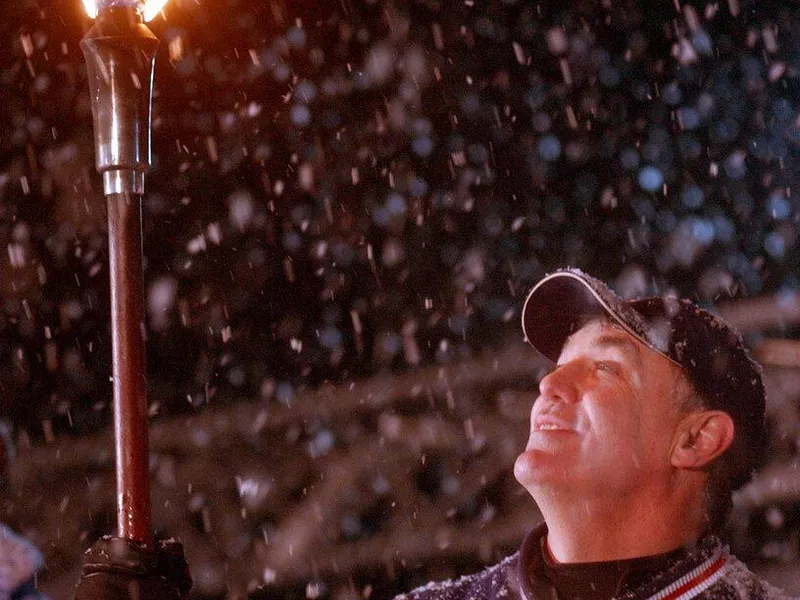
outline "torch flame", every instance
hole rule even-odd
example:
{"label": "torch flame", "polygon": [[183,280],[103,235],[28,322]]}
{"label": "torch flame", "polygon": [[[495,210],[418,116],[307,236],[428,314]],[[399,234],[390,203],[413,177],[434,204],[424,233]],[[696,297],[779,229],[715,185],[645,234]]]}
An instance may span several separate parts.
{"label": "torch flame", "polygon": [[137,7],[138,12],[142,15],[143,20],[147,22],[153,19],[163,8],[168,0],[82,0],[85,9],[88,16],[92,19],[96,18],[101,7],[132,5]]}
{"label": "torch flame", "polygon": [[154,18],[162,9],[168,0],[147,0],[144,4],[141,11],[142,16],[144,21],[147,22]]}
{"label": "torch flame", "polygon": [[84,7],[89,18],[93,19],[97,17],[98,12],[98,8],[97,4],[95,0],[82,0]]}

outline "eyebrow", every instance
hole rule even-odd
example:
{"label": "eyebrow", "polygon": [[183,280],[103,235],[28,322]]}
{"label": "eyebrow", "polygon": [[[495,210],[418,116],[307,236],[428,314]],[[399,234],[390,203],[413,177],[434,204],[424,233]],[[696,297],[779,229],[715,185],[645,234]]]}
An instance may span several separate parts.
{"label": "eyebrow", "polygon": [[626,334],[610,333],[604,333],[597,337],[592,343],[592,347],[603,348],[616,348],[627,354],[632,356],[638,367],[641,366],[641,355],[638,346],[632,340],[628,338]]}

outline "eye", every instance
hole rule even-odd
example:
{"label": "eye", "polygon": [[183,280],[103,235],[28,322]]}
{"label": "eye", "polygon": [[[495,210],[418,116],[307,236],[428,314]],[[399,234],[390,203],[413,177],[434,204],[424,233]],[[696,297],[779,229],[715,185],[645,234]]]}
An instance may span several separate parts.
{"label": "eye", "polygon": [[597,370],[600,371],[607,372],[613,374],[618,374],[619,370],[618,366],[614,363],[609,362],[605,361],[598,361],[595,365]]}

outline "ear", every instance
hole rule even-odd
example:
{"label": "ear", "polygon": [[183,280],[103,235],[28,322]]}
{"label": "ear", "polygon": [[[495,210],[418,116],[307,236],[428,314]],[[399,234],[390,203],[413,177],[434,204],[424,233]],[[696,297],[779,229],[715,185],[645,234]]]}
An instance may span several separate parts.
{"label": "ear", "polygon": [[709,464],[729,448],[734,438],[735,426],[729,414],[723,411],[713,410],[693,412],[686,416],[678,425],[673,442],[670,459],[673,467],[687,469],[701,469]]}

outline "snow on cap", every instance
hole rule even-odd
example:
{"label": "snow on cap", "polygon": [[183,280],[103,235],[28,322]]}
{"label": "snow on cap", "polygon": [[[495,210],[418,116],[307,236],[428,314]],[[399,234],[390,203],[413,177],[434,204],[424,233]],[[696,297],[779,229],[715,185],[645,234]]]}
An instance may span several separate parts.
{"label": "snow on cap", "polygon": [[603,282],[576,269],[564,269],[546,276],[529,293],[522,310],[522,327],[527,341],[549,360],[556,362],[568,337],[578,329],[593,315],[609,317],[631,335],[681,368],[708,408],[727,411],[733,419],[736,430],[735,439],[729,452],[732,456],[730,477],[734,490],[746,483],[753,471],[761,465],[766,451],[765,396],[760,367],[749,355],[739,334],[726,322],[689,301],[672,296],[643,298],[627,301],[621,299]]}

